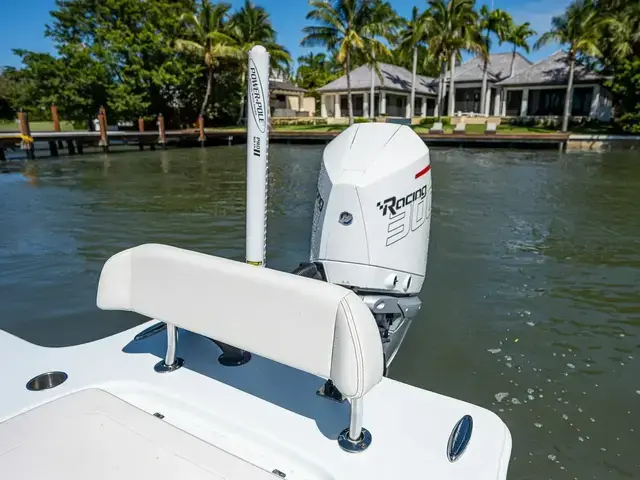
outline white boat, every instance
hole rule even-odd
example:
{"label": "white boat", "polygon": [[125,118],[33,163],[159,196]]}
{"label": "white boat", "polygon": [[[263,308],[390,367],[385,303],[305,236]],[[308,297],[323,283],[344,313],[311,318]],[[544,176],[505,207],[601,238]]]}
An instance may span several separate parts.
{"label": "white boat", "polygon": [[[87,344],[64,348],[43,348],[0,331],[0,350],[12,365],[3,371],[0,401],[0,478],[41,479],[274,479],[378,479],[403,478],[505,480],[511,452],[511,435],[500,418],[484,408],[395,381],[384,376],[420,303],[417,299],[426,266],[431,190],[430,163],[426,146],[406,126],[366,124],[350,127],[326,148],[320,175],[310,259],[295,275],[264,268],[268,57],[263,47],[254,47],[249,60],[251,110],[248,137],[247,264],[165,245],[146,244],[120,252],[105,262],[97,289],[98,308],[131,311],[156,319],[119,334]],[[389,169],[389,152],[397,151]],[[386,250],[375,252],[378,240]]]}

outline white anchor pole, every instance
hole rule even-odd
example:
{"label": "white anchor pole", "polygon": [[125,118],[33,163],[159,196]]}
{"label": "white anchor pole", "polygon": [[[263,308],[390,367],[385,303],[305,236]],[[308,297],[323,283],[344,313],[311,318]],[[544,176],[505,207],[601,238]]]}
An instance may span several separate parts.
{"label": "white anchor pole", "polygon": [[256,266],[265,266],[266,249],[267,197],[268,173],[269,101],[269,55],[264,47],[259,45],[252,48],[249,53],[248,62],[247,115],[247,185],[246,208],[246,263]]}

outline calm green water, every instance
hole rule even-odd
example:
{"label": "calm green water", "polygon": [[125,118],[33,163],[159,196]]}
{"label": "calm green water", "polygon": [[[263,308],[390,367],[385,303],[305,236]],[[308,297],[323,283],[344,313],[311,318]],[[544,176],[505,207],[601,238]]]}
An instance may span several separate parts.
{"label": "calm green water", "polygon": [[[511,429],[514,445],[510,479],[623,479],[640,477],[640,217],[640,153],[625,153],[560,155],[553,152],[433,150],[434,207],[428,274],[422,296],[425,307],[390,372],[393,378],[488,407],[502,416]],[[134,325],[139,319],[132,315],[98,311],[95,305],[96,280],[104,260],[119,250],[145,242],[161,242],[244,260],[244,147],[121,153],[12,164],[0,178],[0,327],[33,342],[54,347],[89,341]],[[269,266],[287,271],[306,259],[321,146],[275,146],[270,155]]]}

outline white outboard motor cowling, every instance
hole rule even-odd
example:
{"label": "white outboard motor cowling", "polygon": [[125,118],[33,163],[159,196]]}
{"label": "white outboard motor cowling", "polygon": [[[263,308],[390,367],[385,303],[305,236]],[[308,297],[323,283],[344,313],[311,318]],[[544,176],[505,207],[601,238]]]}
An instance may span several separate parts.
{"label": "white outboard motor cowling", "polygon": [[411,322],[421,305],[417,296],[423,284],[426,268],[430,227],[432,193],[429,150],[420,137],[407,126],[384,123],[364,123],[351,126],[329,144],[325,149],[319,177],[311,240],[311,261],[322,267],[327,281],[356,291],[373,312],[381,332],[387,365],[391,362]]}

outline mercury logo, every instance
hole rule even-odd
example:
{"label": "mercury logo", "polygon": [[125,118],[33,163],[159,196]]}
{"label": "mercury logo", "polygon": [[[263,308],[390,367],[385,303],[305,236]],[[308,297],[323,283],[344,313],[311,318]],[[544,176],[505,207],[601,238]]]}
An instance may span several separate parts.
{"label": "mercury logo", "polygon": [[391,215],[395,215],[398,211],[417,200],[425,197],[427,192],[427,186],[425,185],[419,189],[403,197],[399,198],[395,196],[390,197],[382,201],[377,202],[377,207],[382,211],[382,215],[386,216],[388,211]]}
{"label": "mercury logo", "polygon": [[265,133],[266,127],[266,119],[265,98],[259,74],[253,59],[250,59],[249,72],[249,100],[254,120],[257,127],[261,133]]}

